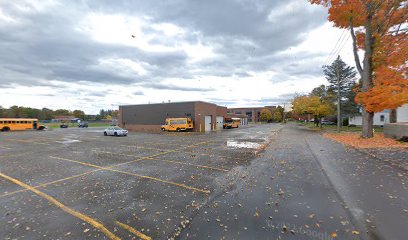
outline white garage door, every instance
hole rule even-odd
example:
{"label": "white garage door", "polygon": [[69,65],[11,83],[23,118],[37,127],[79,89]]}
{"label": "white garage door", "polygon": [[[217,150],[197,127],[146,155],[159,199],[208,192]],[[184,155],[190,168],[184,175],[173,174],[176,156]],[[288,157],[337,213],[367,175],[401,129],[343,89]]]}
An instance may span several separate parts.
{"label": "white garage door", "polygon": [[223,128],[224,118],[221,116],[217,116],[216,119],[216,127],[217,131],[218,129],[222,129]]}
{"label": "white garage door", "polygon": [[211,131],[211,127],[212,123],[211,122],[211,116],[205,116],[205,131]]}

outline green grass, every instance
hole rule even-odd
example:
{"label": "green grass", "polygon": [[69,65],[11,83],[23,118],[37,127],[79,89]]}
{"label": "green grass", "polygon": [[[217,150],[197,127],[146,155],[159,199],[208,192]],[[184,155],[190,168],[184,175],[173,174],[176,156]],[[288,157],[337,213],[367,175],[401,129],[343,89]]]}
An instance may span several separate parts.
{"label": "green grass", "polygon": [[[348,132],[361,132],[362,130],[362,128],[357,126],[342,126],[341,131]],[[314,123],[312,123],[298,122],[305,126],[311,129],[318,130],[320,129],[320,125],[319,127],[316,127]],[[325,130],[331,131],[335,131],[337,130],[337,126],[335,125],[323,125],[322,129]],[[374,127],[375,132],[383,132],[383,128],[381,127]]]}
{"label": "green grass", "polygon": [[[110,126],[110,123],[100,122],[89,122],[88,125],[88,127],[106,127]],[[63,123],[59,123],[55,122],[57,123],[45,123],[44,125],[49,128],[60,128],[60,125]],[[74,127],[78,128],[78,124],[76,123],[67,123],[69,128]]]}

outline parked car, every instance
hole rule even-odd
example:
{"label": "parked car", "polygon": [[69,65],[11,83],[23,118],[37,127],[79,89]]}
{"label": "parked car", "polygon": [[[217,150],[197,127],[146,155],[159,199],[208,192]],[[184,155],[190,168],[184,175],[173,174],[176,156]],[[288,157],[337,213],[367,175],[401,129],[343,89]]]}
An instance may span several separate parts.
{"label": "parked car", "polygon": [[60,126],[60,128],[68,128],[68,124],[66,123],[62,123]]}
{"label": "parked car", "polygon": [[331,121],[326,120],[322,120],[321,123],[321,125],[336,125],[336,123]]}
{"label": "parked car", "polygon": [[88,122],[80,122],[78,125],[79,128],[88,128]]}
{"label": "parked car", "polygon": [[104,135],[107,136],[127,136],[128,132],[128,131],[119,127],[115,126],[116,127],[109,127],[104,130]]}

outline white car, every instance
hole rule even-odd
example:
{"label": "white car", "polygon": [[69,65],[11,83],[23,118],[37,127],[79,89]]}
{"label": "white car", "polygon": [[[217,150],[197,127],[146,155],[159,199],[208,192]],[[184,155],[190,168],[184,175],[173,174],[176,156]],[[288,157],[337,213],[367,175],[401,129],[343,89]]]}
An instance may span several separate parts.
{"label": "white car", "polygon": [[106,136],[110,135],[108,136],[127,136],[128,132],[128,131],[119,127],[115,126],[116,127],[110,127],[105,129],[104,131],[104,135]]}

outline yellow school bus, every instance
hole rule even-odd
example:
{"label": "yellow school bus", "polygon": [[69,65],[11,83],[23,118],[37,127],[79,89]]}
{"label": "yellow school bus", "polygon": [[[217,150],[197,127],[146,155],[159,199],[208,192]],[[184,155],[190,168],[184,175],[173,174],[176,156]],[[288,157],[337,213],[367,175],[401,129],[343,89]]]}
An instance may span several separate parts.
{"label": "yellow school bus", "polygon": [[229,128],[227,129],[234,128],[238,128],[240,124],[241,120],[240,118],[225,118],[224,121],[223,127],[224,129]]}
{"label": "yellow school bus", "polygon": [[0,131],[6,131],[27,130],[42,130],[46,127],[44,125],[40,125],[38,119],[28,118],[0,118]]}
{"label": "yellow school bus", "polygon": [[191,118],[167,118],[164,125],[161,126],[162,131],[185,131],[192,130],[194,127],[193,122]]}

